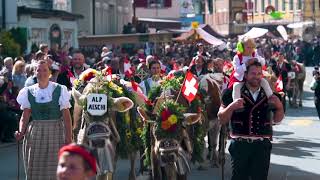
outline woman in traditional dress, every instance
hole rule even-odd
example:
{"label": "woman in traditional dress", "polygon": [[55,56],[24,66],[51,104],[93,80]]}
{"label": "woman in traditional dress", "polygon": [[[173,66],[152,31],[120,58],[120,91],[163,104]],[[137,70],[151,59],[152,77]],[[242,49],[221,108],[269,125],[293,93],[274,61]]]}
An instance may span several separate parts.
{"label": "woman in traditional dress", "polygon": [[[57,154],[58,154],[60,148],[65,144],[71,143],[72,139],[71,132],[71,119],[69,109],[71,106],[69,102],[71,96],[65,86],[49,81],[50,72],[48,62],[40,60],[36,68],[36,72],[38,83],[28,87],[23,88],[19,93],[17,100],[23,111],[19,126],[19,131],[16,132],[16,139],[21,140],[24,136],[23,145],[23,155],[26,177],[27,180],[51,180],[56,179],[56,169],[58,162]],[[30,116],[31,116],[33,121],[29,122]]]}

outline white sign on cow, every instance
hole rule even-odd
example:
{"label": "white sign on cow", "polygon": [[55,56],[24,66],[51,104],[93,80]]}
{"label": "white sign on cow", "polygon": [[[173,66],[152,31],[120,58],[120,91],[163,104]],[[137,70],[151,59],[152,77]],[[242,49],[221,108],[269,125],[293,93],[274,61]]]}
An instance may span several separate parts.
{"label": "white sign on cow", "polygon": [[107,111],[107,96],[104,94],[89,94],[87,97],[87,110],[90,115],[95,116],[100,116],[104,115]]}

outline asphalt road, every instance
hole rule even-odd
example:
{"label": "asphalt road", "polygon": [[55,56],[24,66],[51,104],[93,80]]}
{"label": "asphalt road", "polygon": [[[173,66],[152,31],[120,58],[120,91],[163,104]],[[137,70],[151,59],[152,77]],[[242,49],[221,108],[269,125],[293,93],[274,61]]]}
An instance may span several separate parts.
{"label": "asphalt road", "polygon": [[[286,116],[282,123],[274,127],[274,137],[269,176],[270,180],[320,180],[320,122],[313,103],[313,94],[311,91],[309,86],[312,78],[312,68],[307,68],[307,79],[305,83],[305,88],[303,106],[302,108],[294,109],[289,108],[287,111]],[[17,179],[17,147],[15,143],[0,144],[0,180],[12,180]],[[193,165],[189,179],[194,180],[221,180],[221,170],[218,168],[209,168],[204,171],[200,171]],[[129,164],[129,160],[119,160],[117,166],[116,179],[121,180],[128,179]],[[229,155],[227,152],[227,157],[225,177],[226,180],[230,179],[231,172]],[[20,161],[20,179],[24,179],[22,161]]]}

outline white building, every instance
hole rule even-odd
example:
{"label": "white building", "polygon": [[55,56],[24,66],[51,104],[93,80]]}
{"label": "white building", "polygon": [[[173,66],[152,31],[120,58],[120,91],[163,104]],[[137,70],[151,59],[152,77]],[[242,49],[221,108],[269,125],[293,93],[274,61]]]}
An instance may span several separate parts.
{"label": "white building", "polygon": [[96,35],[113,34],[117,34],[122,33],[123,27],[127,23],[132,21],[132,0],[77,0],[73,0],[72,6],[73,12],[83,15],[84,17],[83,19],[79,19],[79,35]]}
{"label": "white building", "polygon": [[27,29],[27,37],[28,47],[27,51],[29,52],[32,44],[38,45],[41,43],[46,43],[50,46],[57,44],[61,47],[66,44],[70,47],[78,47],[78,42],[77,38],[78,34],[78,29],[77,20],[83,17],[72,13],[72,0],[17,0],[18,27],[25,28]]}

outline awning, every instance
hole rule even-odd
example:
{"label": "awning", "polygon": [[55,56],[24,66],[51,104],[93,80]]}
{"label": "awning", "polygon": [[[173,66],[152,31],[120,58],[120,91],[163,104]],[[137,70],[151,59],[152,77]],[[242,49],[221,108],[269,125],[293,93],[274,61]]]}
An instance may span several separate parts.
{"label": "awning", "polygon": [[314,22],[312,21],[306,21],[304,22],[300,22],[288,24],[287,27],[290,28],[294,29],[297,28],[301,28],[305,26],[309,26],[314,24]]}
{"label": "awning", "polygon": [[143,24],[148,24],[149,28],[162,29],[180,29],[181,27],[181,23],[180,21],[165,19],[149,18],[138,18],[138,22],[145,23]]}
{"label": "awning", "polygon": [[212,32],[216,32],[209,26],[208,28],[208,25],[200,25],[198,28],[189,30],[188,32],[183,33],[178,37],[173,39],[173,40],[178,41],[183,41],[188,39],[196,33],[201,37],[199,38],[201,38],[208,43],[213,45],[214,46],[219,46],[223,44],[224,44],[224,42],[213,35],[214,34],[216,34]]}
{"label": "awning", "polygon": [[217,32],[212,28],[211,27],[210,25],[206,24],[202,24],[198,26],[213,36],[217,38],[224,38],[226,37]]}
{"label": "awning", "polygon": [[260,37],[264,35],[268,32],[268,29],[260,28],[253,27],[253,28],[246,33],[242,35],[239,36],[239,39],[242,39],[244,37],[252,38],[252,39]]}

